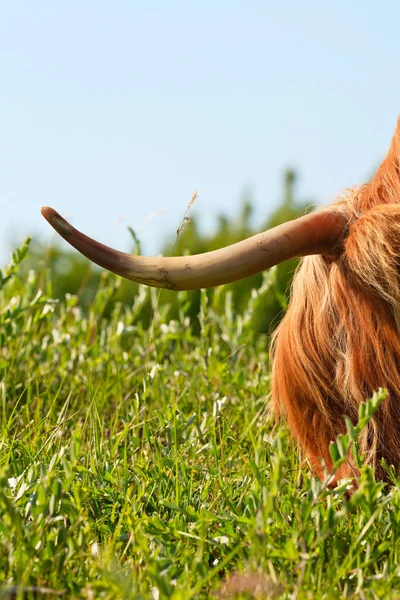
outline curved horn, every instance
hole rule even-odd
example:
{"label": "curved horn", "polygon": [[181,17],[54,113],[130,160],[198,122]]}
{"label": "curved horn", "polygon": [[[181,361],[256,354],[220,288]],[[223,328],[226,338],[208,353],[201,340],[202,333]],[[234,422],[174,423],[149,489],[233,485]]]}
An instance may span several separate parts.
{"label": "curved horn", "polygon": [[291,258],[315,254],[333,254],[346,226],[344,218],[339,211],[327,210],[310,214],[221,249],[201,254],[182,257],[149,257],[135,256],[112,249],[92,239],[74,228],[52,208],[44,206],[41,210],[43,215],[56,231],[75,248],[93,262],[123,277],[149,286],[179,290],[190,290],[216,286],[236,281],[260,272]]}

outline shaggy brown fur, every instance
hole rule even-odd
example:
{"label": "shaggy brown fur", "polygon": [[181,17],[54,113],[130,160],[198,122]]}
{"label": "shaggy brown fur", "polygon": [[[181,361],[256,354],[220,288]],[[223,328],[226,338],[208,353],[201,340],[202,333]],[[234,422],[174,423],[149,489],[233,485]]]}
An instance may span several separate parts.
{"label": "shaggy brown fur", "polygon": [[[359,404],[380,387],[386,387],[390,393],[362,435],[361,450],[366,453],[368,462],[373,465],[377,478],[386,479],[386,474],[380,463],[381,457],[399,469],[400,457],[400,292],[399,278],[400,256],[400,118],[388,155],[371,181],[338,202],[334,208],[344,214],[348,224],[338,257],[332,263],[320,256],[305,257],[297,272],[293,285],[290,306],[275,335],[273,346],[273,406],[275,413],[285,418],[294,437],[319,476],[323,476],[322,459],[329,470],[332,465],[329,453],[329,442],[345,430],[344,414],[356,423]],[[350,462],[342,467],[336,477],[354,476],[354,466]]]}

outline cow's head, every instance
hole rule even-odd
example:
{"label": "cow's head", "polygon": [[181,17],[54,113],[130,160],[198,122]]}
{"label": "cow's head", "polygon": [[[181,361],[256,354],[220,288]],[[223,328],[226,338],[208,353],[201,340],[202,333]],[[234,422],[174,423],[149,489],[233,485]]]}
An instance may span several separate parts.
{"label": "cow's head", "polygon": [[[372,181],[349,193],[331,206],[219,250],[199,255],[180,257],[145,257],[129,255],[110,248],[79,232],[50,207],[44,207],[41,212],[58,233],[76,249],[97,264],[128,279],[151,286],[176,290],[189,290],[220,285],[247,277],[294,257],[305,257],[295,275],[289,309],[275,333],[273,344],[273,381],[272,402],[275,413],[285,418],[293,435],[316,471],[322,475],[321,459],[330,468],[329,442],[345,430],[344,414],[356,422],[359,405],[379,387],[387,387],[389,395],[362,434],[361,446],[378,477],[385,478],[385,472],[379,463],[382,458],[398,467],[400,454],[400,289],[399,282],[400,252],[400,120],[389,151]],[[350,458],[338,474],[354,476],[355,470]]]}

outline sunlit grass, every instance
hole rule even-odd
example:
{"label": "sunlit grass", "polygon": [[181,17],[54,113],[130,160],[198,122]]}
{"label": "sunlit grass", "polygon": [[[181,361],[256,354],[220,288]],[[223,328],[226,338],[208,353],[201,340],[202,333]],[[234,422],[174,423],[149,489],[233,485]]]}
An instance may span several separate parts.
{"label": "sunlit grass", "polygon": [[[45,272],[32,272],[24,281],[18,278],[18,264],[26,253],[26,248],[14,256],[14,263],[0,278],[0,584],[3,590],[21,585],[20,597],[33,597],[32,585],[73,598],[189,599],[194,598],[397,598],[400,594],[400,497],[397,485],[388,490],[374,481],[370,470],[363,466],[359,488],[349,496],[349,481],[334,490],[309,475],[284,430],[270,421],[267,408],[270,385],[267,338],[253,334],[252,314],[275,289],[273,271],[265,276],[263,288],[254,293],[244,315],[233,314],[229,295],[222,311],[218,291],[211,298],[202,293],[199,337],[194,337],[186,313],[186,294],[179,294],[180,318],[168,323],[166,307],[156,310],[152,338],[141,324],[141,310],[149,294],[155,308],[158,293],[142,289],[129,308],[118,304],[109,320],[101,317],[118,284],[113,276],[105,275],[88,315],[83,315],[75,296],[55,303]],[[357,431],[351,430],[331,451],[338,466]],[[368,403],[366,419],[374,407]]]}

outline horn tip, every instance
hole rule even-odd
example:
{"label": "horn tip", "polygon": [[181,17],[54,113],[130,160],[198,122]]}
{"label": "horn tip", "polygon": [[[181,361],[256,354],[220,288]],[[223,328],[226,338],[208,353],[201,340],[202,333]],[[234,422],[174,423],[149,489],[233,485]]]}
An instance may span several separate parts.
{"label": "horn tip", "polygon": [[46,220],[50,221],[52,217],[57,216],[58,214],[55,210],[48,206],[43,206],[41,209],[41,213]]}
{"label": "horn tip", "polygon": [[56,211],[52,208],[44,205],[41,209],[41,213],[43,216],[49,223],[61,236],[66,237],[70,235],[73,229],[67,221]]}

